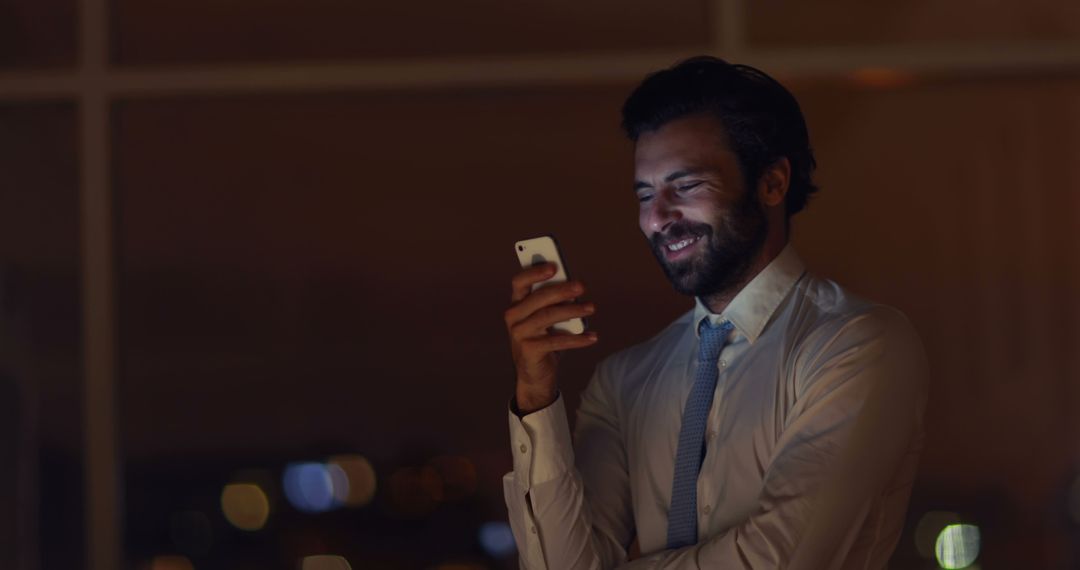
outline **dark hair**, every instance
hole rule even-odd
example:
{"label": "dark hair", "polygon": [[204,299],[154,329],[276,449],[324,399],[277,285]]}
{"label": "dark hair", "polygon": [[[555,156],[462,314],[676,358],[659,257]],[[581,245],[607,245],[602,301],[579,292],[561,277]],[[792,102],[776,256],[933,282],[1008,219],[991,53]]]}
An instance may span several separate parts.
{"label": "dark hair", "polygon": [[622,110],[622,126],[631,140],[636,142],[641,134],[659,128],[670,121],[693,114],[710,113],[719,119],[726,131],[727,140],[737,157],[748,187],[753,190],[766,168],[782,157],[787,157],[791,166],[791,177],[785,205],[788,217],[804,209],[810,195],[818,191],[812,180],[812,174],[816,166],[804,118],[796,100],[786,88],[762,71],[746,65],[732,64],[712,56],[698,56],[683,61],[672,67],[648,75],[626,100]]}

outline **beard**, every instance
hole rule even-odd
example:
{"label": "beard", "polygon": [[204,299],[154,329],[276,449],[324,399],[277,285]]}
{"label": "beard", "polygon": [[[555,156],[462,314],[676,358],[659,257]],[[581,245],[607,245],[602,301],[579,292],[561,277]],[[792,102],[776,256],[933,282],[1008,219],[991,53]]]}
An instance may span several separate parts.
{"label": "beard", "polygon": [[[649,239],[652,251],[668,278],[679,293],[699,297],[728,293],[742,282],[765,242],[768,226],[766,215],[753,192],[747,190],[744,195],[732,209],[720,215],[712,223],[676,222],[663,234],[656,233]],[[666,259],[664,242],[669,242],[700,236],[704,247],[701,254],[671,263]]]}

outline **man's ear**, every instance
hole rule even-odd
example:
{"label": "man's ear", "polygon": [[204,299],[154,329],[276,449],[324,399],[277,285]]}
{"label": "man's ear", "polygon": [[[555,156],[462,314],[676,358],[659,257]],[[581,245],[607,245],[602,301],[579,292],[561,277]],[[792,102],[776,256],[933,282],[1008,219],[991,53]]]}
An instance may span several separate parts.
{"label": "man's ear", "polygon": [[789,160],[785,157],[781,157],[768,167],[764,171],[759,179],[758,188],[759,199],[765,207],[774,207],[784,203],[790,184],[791,169]]}

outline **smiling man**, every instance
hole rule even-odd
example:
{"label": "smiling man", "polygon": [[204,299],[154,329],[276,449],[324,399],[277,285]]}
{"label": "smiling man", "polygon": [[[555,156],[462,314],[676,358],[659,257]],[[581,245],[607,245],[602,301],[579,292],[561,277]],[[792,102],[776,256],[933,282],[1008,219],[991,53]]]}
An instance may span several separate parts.
{"label": "smiling man", "polygon": [[640,203],[639,226],[676,291],[695,298],[695,306],[647,342],[621,351],[601,362],[583,394],[573,438],[557,383],[557,352],[594,345],[596,334],[564,335],[549,330],[554,323],[595,312],[594,304],[575,300],[586,291],[579,281],[530,289],[553,275],[550,265],[521,271],[512,281],[512,306],[504,313],[518,376],[509,418],[515,470],[504,478],[504,492],[523,569],[884,568],[899,537],[921,447],[927,373],[923,349],[910,323],[896,310],[855,297],[835,283],[808,273],[789,241],[791,216],[801,211],[816,189],[811,178],[815,165],[802,112],[789,92],[762,71],[702,56],[648,76],[624,103],[623,124],[635,150],[635,192]]}

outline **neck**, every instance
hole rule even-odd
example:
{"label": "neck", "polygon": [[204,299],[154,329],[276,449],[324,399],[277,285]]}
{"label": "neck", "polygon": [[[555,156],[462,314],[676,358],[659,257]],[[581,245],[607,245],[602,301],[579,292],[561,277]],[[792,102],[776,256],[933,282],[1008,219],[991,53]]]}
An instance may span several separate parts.
{"label": "neck", "polygon": [[736,283],[722,291],[715,292],[699,298],[712,314],[721,314],[738,294],[748,284],[778,256],[787,244],[786,235],[781,239],[767,239],[758,254],[747,268],[743,275]]}

